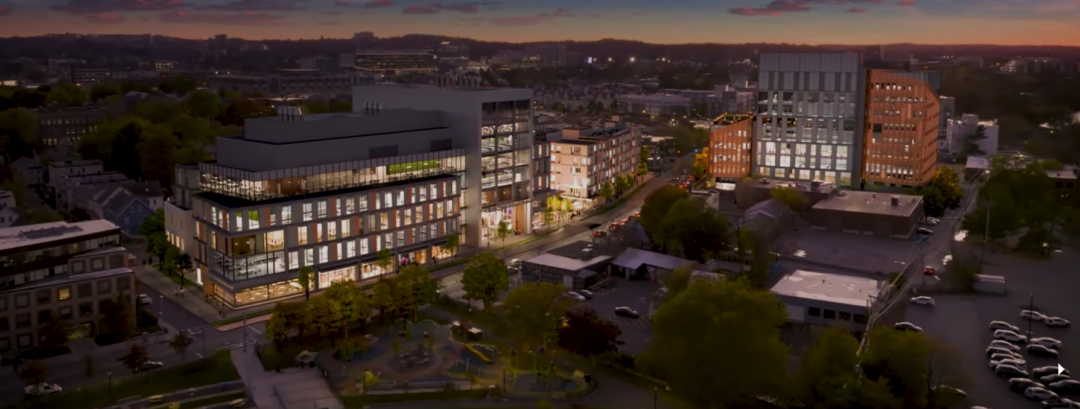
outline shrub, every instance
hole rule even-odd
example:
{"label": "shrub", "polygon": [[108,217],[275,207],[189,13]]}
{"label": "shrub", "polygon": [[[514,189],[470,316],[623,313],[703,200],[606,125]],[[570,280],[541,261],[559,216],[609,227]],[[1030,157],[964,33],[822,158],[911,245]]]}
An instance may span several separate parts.
{"label": "shrub", "polygon": [[491,363],[491,361],[486,355],[470,345],[466,344],[465,347],[469,352],[477,356],[477,358],[486,363]]}

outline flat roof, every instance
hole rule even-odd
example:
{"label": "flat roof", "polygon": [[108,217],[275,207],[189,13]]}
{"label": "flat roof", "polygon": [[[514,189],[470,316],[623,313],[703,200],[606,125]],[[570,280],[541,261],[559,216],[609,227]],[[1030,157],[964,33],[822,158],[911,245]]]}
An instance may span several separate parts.
{"label": "flat roof", "polygon": [[58,285],[77,283],[77,282],[133,273],[133,270],[127,267],[120,267],[122,268],[110,269],[87,273],[73,274],[66,276],[59,276],[36,282],[26,285],[9,288],[2,291],[7,293],[24,291],[50,287]]}
{"label": "flat roof", "polygon": [[797,270],[790,274],[783,276],[780,281],[770,289],[773,294],[861,307],[866,307],[869,300],[879,294],[882,284],[881,280],[842,274],[816,272]]}
{"label": "flat roof", "polygon": [[[910,216],[922,202],[921,196],[899,194],[881,193],[847,190],[822,200],[813,206],[813,209],[831,210],[847,212],[899,216]],[[896,206],[891,203],[894,197],[900,200]]]}
{"label": "flat roof", "polygon": [[1047,170],[1046,172],[1047,176],[1053,179],[1077,179],[1077,174],[1073,170],[1067,169],[1061,170]]}
{"label": "flat roof", "polygon": [[611,257],[606,255],[596,255],[587,259],[575,258],[549,253],[545,253],[524,261],[524,262],[552,267],[575,272],[581,270],[586,269],[598,263],[611,259]]}
{"label": "flat roof", "polygon": [[965,167],[971,169],[990,169],[990,162],[989,158],[982,156],[968,156]]}
{"label": "flat roof", "polygon": [[5,250],[76,237],[100,233],[112,230],[119,230],[118,226],[106,220],[92,220],[75,223],[58,222],[34,224],[0,229],[0,250]]}
{"label": "flat roof", "polygon": [[668,255],[635,248],[627,248],[612,264],[625,268],[636,269],[643,265],[651,266],[665,269],[672,270],[694,263],[694,261]]}

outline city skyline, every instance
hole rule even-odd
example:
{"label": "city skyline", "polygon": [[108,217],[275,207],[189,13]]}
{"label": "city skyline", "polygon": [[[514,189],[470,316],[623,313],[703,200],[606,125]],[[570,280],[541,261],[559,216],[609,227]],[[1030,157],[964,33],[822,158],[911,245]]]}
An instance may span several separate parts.
{"label": "city skyline", "polygon": [[445,35],[495,41],[593,40],[611,38],[659,43],[736,43],[757,42],[815,44],[872,44],[887,43],[1042,45],[1080,46],[1080,0],[1043,0],[1036,6],[1020,0],[679,0],[662,4],[637,0],[619,2],[604,0],[582,3],[558,0],[541,5],[519,1],[432,2],[393,0],[0,0],[0,36],[29,36],[60,33],[103,34],[157,34],[186,38],[205,38],[218,34],[254,39],[280,39],[347,38],[357,31],[372,31],[382,37],[415,34]]}

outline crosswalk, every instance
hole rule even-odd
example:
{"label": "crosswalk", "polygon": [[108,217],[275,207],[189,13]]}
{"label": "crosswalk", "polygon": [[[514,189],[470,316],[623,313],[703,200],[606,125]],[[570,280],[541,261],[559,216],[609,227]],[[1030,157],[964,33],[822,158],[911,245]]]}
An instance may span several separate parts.
{"label": "crosswalk", "polygon": [[242,349],[246,346],[249,347],[253,347],[257,344],[257,339],[249,338],[245,341],[239,340],[227,343],[220,349],[237,350]]}

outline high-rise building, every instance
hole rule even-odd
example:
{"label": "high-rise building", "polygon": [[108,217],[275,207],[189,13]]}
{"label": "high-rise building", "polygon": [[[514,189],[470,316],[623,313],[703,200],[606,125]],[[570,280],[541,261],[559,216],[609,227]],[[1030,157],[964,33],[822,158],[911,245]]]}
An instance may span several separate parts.
{"label": "high-rise building", "polygon": [[858,53],[761,53],[759,67],[758,106],[754,129],[754,173],[760,176],[782,179],[832,182],[840,186],[858,186],[862,138],[856,130],[862,121],[862,99],[864,92],[863,71]]}
{"label": "high-rise building", "polygon": [[617,176],[634,176],[640,161],[640,130],[616,117],[599,128],[567,128],[547,136],[551,149],[551,176],[552,188],[562,192],[561,197],[571,200],[574,210],[589,209],[600,203],[602,185],[606,183],[615,184]]}
{"label": "high-rise building", "polygon": [[754,115],[751,111],[740,113],[725,113],[714,120],[710,129],[708,146],[710,163],[709,173],[718,181],[728,182],[735,181],[751,174]]}
{"label": "high-rise building", "polygon": [[864,135],[864,157],[863,174],[864,182],[909,187],[923,185],[930,182],[934,175],[937,152],[937,143],[941,109],[938,97],[929,83],[890,71],[878,70],[869,70],[868,75]]}

